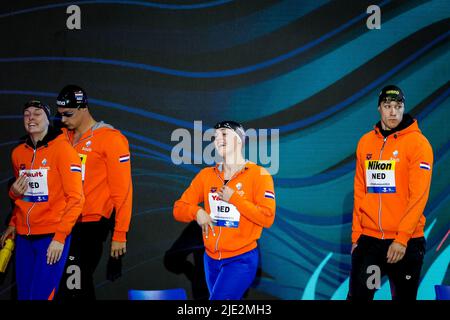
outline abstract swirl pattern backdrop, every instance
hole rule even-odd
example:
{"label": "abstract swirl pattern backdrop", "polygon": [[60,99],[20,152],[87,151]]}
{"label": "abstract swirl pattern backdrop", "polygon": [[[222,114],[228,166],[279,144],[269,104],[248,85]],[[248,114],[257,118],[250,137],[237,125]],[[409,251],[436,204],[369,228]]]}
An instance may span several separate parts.
{"label": "abstract swirl pattern backdrop", "polygon": [[[9,1],[0,3],[0,105],[1,137],[0,146],[1,220],[6,221],[10,207],[6,185],[11,177],[10,152],[17,139],[24,134],[21,111],[24,102],[33,97],[50,103],[55,112],[55,96],[64,85],[74,83],[86,88],[93,116],[120,129],[129,139],[132,155],[134,190],[134,208],[122,278],[112,282],[105,279],[107,249],[96,273],[97,292],[100,299],[126,299],[128,289],[148,289],[185,288],[191,298],[190,284],[186,277],[165,270],[163,256],[186,227],[172,218],[172,205],[204,164],[174,165],[171,160],[171,151],[177,142],[171,141],[171,132],[180,127],[193,132],[194,120],[202,121],[203,129],[210,128],[219,120],[234,119],[243,123],[246,128],[278,128],[280,132],[280,167],[274,178],[277,201],[277,214],[274,225],[263,233],[261,240],[261,270],[248,298],[307,299],[345,299],[348,287],[355,151],[358,139],[379,120],[376,104],[378,91],[388,83],[398,84],[406,94],[406,110],[419,120],[420,127],[433,146],[435,161],[430,197],[425,211],[427,248],[418,299],[435,299],[434,284],[449,283],[450,240],[437,249],[450,227],[450,101],[449,64],[450,2],[446,0],[423,1],[229,0],[190,0],[112,1]],[[66,8],[73,4],[80,7],[81,30],[68,30]],[[369,30],[366,25],[368,5],[381,7],[381,29]],[[14,272],[10,270],[0,286],[0,299],[10,299],[14,290]],[[384,282],[375,299],[390,299],[389,285]]]}

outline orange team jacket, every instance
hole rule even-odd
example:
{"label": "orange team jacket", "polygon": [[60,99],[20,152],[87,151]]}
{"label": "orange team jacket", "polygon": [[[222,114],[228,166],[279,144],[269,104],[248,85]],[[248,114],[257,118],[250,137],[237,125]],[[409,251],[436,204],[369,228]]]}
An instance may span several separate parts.
{"label": "orange team jacket", "polygon": [[115,225],[112,239],[115,241],[125,242],[130,223],[132,210],[132,191],[131,166],[130,153],[127,138],[122,135],[120,131],[115,129],[111,126],[102,122],[99,122],[86,132],[85,132],[77,143],[73,145],[73,132],[63,128],[64,133],[80,156],[82,164],[83,186],[85,198],[85,202],[81,218],[81,222],[91,222],[98,221],[103,217],[110,219],[113,209],[115,209]]}
{"label": "orange team jacket", "polygon": [[225,184],[235,191],[228,203],[217,201],[217,190],[224,185],[224,176],[221,164],[203,169],[198,173],[180,199],[175,202],[173,212],[175,219],[184,222],[189,222],[196,219],[196,213],[201,208],[198,204],[203,203],[206,211],[211,215],[218,213],[222,216],[213,216],[214,224],[215,237],[209,232],[208,238],[203,236],[206,252],[209,256],[215,259],[229,258],[249,251],[257,247],[256,240],[260,238],[263,227],[268,228],[274,223],[276,205],[273,180],[267,170],[251,162],[247,162],[244,168]]}
{"label": "orange team jacket", "polygon": [[54,233],[54,240],[64,243],[66,238],[71,232],[73,226],[80,215],[84,202],[84,198],[82,190],[81,163],[77,154],[60,130],[50,128],[49,132],[43,140],[37,143],[36,149],[29,138],[25,142],[18,145],[12,152],[12,163],[15,177],[25,173],[28,177],[28,189],[23,197],[15,197],[11,190],[9,194],[15,203],[12,217],[9,225],[15,226],[18,235],[34,235]]}
{"label": "orange team jacket", "polygon": [[410,238],[422,237],[424,233],[425,217],[423,213],[428,198],[431,181],[433,161],[433,154],[431,146],[427,139],[422,135],[415,119],[411,124],[407,127],[384,138],[377,127],[372,131],[364,135],[358,143],[356,154],[356,171],[354,181],[354,204],[352,230],[352,242],[356,243],[361,234],[382,239],[391,239],[406,246]]}

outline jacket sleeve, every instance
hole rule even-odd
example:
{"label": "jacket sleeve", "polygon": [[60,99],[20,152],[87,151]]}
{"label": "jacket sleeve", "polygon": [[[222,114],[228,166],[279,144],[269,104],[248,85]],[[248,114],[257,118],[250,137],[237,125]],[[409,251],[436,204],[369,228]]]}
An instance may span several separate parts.
{"label": "jacket sleeve", "polygon": [[[15,154],[14,151],[13,151],[11,155],[11,160],[13,171],[14,178],[17,179],[18,177],[19,172]],[[17,212],[16,214],[17,208],[15,205],[12,212],[11,218],[8,225],[11,226],[16,226]],[[15,196],[10,188],[8,193],[10,198],[14,201],[20,198],[19,197]]]}
{"label": "jacket sleeve", "polygon": [[[81,169],[81,162],[77,153],[69,143],[63,143],[58,152],[57,167],[61,181],[66,203],[59,227],[58,226],[53,239],[64,244],[66,238],[71,232],[73,227],[82,211],[84,203]],[[80,171],[74,171],[70,168],[74,166],[80,167]]]}
{"label": "jacket sleeve", "polygon": [[[11,155],[11,159],[13,171],[14,177],[16,180],[18,177],[19,171],[15,153],[14,150]],[[20,197],[15,196],[12,191],[10,187],[8,193],[8,194],[10,198],[14,201],[20,198]]]}
{"label": "jacket sleeve", "polygon": [[203,202],[203,188],[202,171],[196,175],[192,181],[189,187],[185,190],[180,199],[177,200],[174,204],[173,211],[173,215],[175,220],[188,223],[196,219],[196,214],[201,207],[198,205]]}
{"label": "jacket sleeve", "polygon": [[273,224],[275,216],[276,205],[274,189],[274,185],[272,177],[265,168],[261,167],[260,166],[258,171],[254,176],[254,203],[251,201],[241,196],[235,191],[229,200],[229,203],[233,204],[244,217],[256,224],[263,227],[268,228]]}
{"label": "jacket sleeve", "polygon": [[[433,154],[432,147],[424,136],[423,139],[419,145],[414,146],[411,150],[411,156],[409,159],[409,199],[407,207],[399,226],[397,235],[394,241],[402,244],[406,246],[413,233],[416,228],[425,208],[428,199],[431,181],[433,162]],[[425,168],[429,164],[429,169]],[[421,167],[421,163],[425,164]]]}
{"label": "jacket sleeve", "polygon": [[360,209],[361,203],[366,193],[366,190],[364,174],[364,160],[361,159],[361,139],[357,146],[356,155],[356,164],[354,180],[354,201],[352,223],[352,233],[351,237],[352,243],[356,243],[358,240],[362,232],[361,219],[361,214]]}
{"label": "jacket sleeve", "polygon": [[126,242],[126,235],[130,226],[132,211],[132,203],[133,191],[131,171],[131,158],[128,141],[124,136],[116,131],[115,133],[108,142],[111,146],[103,149],[106,150],[106,160],[108,184],[110,189],[112,201],[115,209],[115,223],[114,232],[112,238],[113,241]]}

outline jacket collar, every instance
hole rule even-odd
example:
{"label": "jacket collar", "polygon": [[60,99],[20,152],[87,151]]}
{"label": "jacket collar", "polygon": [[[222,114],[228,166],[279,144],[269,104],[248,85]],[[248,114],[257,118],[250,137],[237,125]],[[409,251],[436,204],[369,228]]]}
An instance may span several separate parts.
{"label": "jacket collar", "polygon": [[57,128],[59,129],[50,126],[49,125],[47,134],[45,135],[43,139],[37,142],[36,146],[34,145],[32,140],[30,136],[24,136],[23,139],[25,144],[34,149],[37,149],[43,146],[47,147],[50,142],[54,140],[62,133],[61,129]]}
{"label": "jacket collar", "polygon": [[[76,145],[82,141],[91,137],[94,136],[94,131],[101,129],[107,128],[108,129],[114,129],[114,127],[113,126],[102,121],[98,122],[97,122],[82,135]],[[72,144],[74,134],[74,130],[69,130],[65,127],[62,127],[62,131],[67,137],[71,144]]]}
{"label": "jacket collar", "polygon": [[[234,175],[236,176],[241,173],[244,172],[250,168],[254,163],[248,160],[246,160],[244,167],[238,172]],[[223,173],[224,167],[223,163],[217,163],[214,168],[215,172],[219,174]]]}
{"label": "jacket collar", "polygon": [[391,130],[383,130],[381,125],[381,121],[378,122],[374,127],[375,133],[380,135],[386,138],[387,137],[391,135],[394,135],[394,139],[401,135],[412,132],[416,131],[420,132],[420,130],[418,126],[417,120],[413,119],[411,115],[405,113],[402,120],[397,127]]}

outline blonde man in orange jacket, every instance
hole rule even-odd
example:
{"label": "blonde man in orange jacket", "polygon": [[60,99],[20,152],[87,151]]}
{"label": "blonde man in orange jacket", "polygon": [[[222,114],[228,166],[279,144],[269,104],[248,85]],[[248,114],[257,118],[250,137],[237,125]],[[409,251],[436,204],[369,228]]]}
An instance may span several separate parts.
{"label": "blonde man in orange jacket", "polygon": [[401,89],[396,86],[390,85],[383,88],[379,95],[378,108],[381,118],[373,130],[364,135],[359,141],[356,153],[356,171],[354,181],[354,204],[352,230],[352,267],[348,299],[356,300],[372,300],[376,289],[379,288],[381,278],[384,274],[389,277],[393,299],[402,300],[415,300],[417,293],[425,250],[424,228],[426,219],[423,212],[427,202],[431,181],[433,162],[433,152],[430,144],[420,131],[417,122],[408,114],[404,114],[405,97]]}
{"label": "blonde man in orange jacket", "polygon": [[[131,161],[128,141],[120,131],[107,124],[95,121],[90,112],[87,94],[81,87],[74,85],[68,85],[62,89],[57,98],[58,113],[64,126],[63,133],[78,153],[81,159],[83,188],[86,199],[81,216],[74,228],[72,243],[67,264],[67,271],[61,285],[60,293],[57,298],[63,300],[74,299],[95,300],[95,290],[93,276],[101,257],[103,250],[103,245],[107,238],[109,231],[113,229],[110,251],[111,258],[108,264],[113,263],[120,263],[119,258],[126,253],[126,235],[129,229],[132,211],[132,194]],[[81,272],[81,282],[78,286],[71,281],[73,266],[77,266]]]}
{"label": "blonde man in orange jacket", "polygon": [[[203,238],[206,250],[204,258],[205,274],[211,300],[236,300],[241,299],[245,292],[251,285],[255,277],[259,259],[259,253],[256,242],[260,238],[263,228],[268,228],[273,224],[276,206],[273,179],[266,169],[243,159],[242,151],[245,135],[242,125],[233,121],[225,121],[217,124],[214,143],[217,151],[225,161],[213,167],[205,168],[198,173],[180,199],[175,202],[173,212],[175,219],[184,222],[189,222],[196,220],[203,230]],[[204,203],[204,208],[198,205]]]}
{"label": "blonde man in orange jacket", "polygon": [[15,147],[12,153],[12,163],[16,179],[10,189],[9,195],[14,201],[15,205],[9,226],[1,238],[2,247],[7,237],[16,238],[16,279],[18,296],[18,300],[52,300],[58,288],[68,254],[72,228],[80,214],[84,203],[82,188],[81,169],[80,159],[65,137],[61,135],[61,131],[49,126],[50,108],[45,104],[35,99],[26,104],[23,110],[24,114],[24,125],[28,135],[24,142]]}

